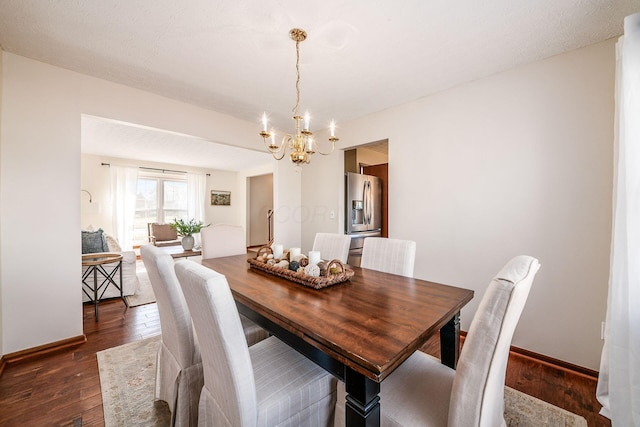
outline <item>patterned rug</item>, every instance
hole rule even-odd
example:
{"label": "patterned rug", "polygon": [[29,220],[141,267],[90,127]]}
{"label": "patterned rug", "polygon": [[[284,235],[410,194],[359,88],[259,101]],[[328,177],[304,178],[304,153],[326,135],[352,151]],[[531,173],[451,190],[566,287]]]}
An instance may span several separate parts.
{"label": "patterned rug", "polygon": [[[156,354],[160,337],[156,336],[143,340],[134,342],[102,351],[97,354],[102,392],[105,423],[105,427],[122,426],[169,426],[170,413],[165,402],[153,402],[155,379]],[[587,427],[586,420],[582,417],[505,386],[505,420],[508,427]]]}

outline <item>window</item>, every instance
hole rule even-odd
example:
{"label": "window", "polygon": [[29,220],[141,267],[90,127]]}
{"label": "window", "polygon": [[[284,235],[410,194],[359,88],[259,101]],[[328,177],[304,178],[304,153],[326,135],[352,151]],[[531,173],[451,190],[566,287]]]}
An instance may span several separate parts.
{"label": "window", "polygon": [[187,182],[184,177],[171,175],[146,173],[139,176],[137,182],[136,209],[134,231],[134,245],[138,245],[148,243],[148,231],[147,224],[151,222],[164,223],[169,223],[176,219],[188,219],[187,202]]}

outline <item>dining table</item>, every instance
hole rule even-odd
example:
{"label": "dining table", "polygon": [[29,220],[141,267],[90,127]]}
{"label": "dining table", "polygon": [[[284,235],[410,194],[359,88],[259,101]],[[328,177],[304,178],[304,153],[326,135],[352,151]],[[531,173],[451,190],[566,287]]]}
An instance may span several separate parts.
{"label": "dining table", "polygon": [[430,337],[440,332],[441,362],[455,369],[460,349],[460,311],[474,296],[473,290],[357,267],[350,267],[354,272],[350,280],[320,289],[312,288],[249,266],[247,259],[253,255],[241,255],[201,260],[203,265],[225,275],[239,311],[345,383],[346,393],[346,426],[379,426],[381,406],[379,400],[380,384],[412,354],[420,349]]}

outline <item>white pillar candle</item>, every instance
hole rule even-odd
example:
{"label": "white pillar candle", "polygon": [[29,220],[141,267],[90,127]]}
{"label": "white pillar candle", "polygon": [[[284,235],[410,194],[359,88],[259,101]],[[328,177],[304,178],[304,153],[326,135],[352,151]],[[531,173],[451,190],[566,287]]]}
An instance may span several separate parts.
{"label": "white pillar candle", "polygon": [[301,249],[299,248],[290,248],[290,259],[292,259],[295,257],[299,256],[301,252]]}
{"label": "white pillar candle", "polygon": [[272,247],[273,254],[275,259],[278,259],[282,257],[283,253],[283,245],[279,244],[273,244]]}
{"label": "white pillar candle", "polygon": [[321,256],[320,251],[310,251],[309,254],[309,264],[311,265],[315,265],[319,263],[321,259]]}

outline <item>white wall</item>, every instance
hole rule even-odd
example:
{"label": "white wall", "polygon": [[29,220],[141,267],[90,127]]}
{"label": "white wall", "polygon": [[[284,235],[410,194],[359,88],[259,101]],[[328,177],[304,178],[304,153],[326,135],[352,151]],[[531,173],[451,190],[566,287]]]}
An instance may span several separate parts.
{"label": "white wall", "polygon": [[[513,255],[528,254],[537,257],[542,264],[514,337],[513,345],[593,369],[598,370],[601,349],[600,328],[606,309],[611,220],[615,53],[612,40],[517,68],[407,104],[340,125],[341,144],[346,147],[389,138],[389,220],[392,237],[417,240],[415,277],[472,289],[476,297],[462,312],[462,329],[466,330],[491,278]],[[310,188],[316,182],[333,189],[342,189],[342,158],[324,158],[304,169],[302,188]],[[343,204],[343,191],[303,192],[302,205],[323,208]],[[303,224],[304,246],[310,247],[315,231],[336,229],[331,219],[316,219]]]}
{"label": "white wall", "polygon": [[[5,354],[72,337],[82,334],[81,292],[79,283],[81,246],[79,233],[82,194],[81,189],[80,127],[81,113],[188,134],[213,141],[246,147],[259,147],[263,143],[256,134],[257,125],[215,112],[146,92],[55,67],[9,53],[4,53],[3,64],[2,122],[0,156],[0,265],[0,281],[2,297],[2,350]],[[282,187],[278,192],[295,195],[287,203],[299,203],[300,176],[288,174],[287,179],[276,180]],[[283,222],[278,224],[281,235],[300,235],[300,223]],[[40,255],[35,258],[24,255],[33,253],[36,246]],[[246,189],[240,189],[241,197],[245,197]],[[246,223],[244,211],[241,223]]]}
{"label": "white wall", "polygon": [[[238,225],[246,228],[246,223],[238,221],[244,216],[241,213],[246,211],[246,201],[242,194],[242,189],[238,179],[238,173],[229,171],[212,171],[210,176],[207,177],[207,194],[205,212],[205,224],[217,224],[222,223]],[[231,206],[212,206],[210,200],[211,190],[231,191]]]}
{"label": "white wall", "polygon": [[[2,151],[2,121],[3,89],[3,59],[4,51],[0,47],[0,158]],[[2,276],[0,273],[0,355],[4,355],[3,346],[3,319],[4,315],[2,307]],[[0,271],[2,271],[2,248],[0,244]],[[2,228],[0,226],[0,242],[1,240],[2,232]],[[1,217],[1,199],[0,197],[0,219]],[[0,174],[0,189],[1,187],[1,172]],[[0,171],[1,169],[1,161],[0,163]]]}
{"label": "white wall", "polygon": [[296,247],[300,247],[302,240],[302,220],[303,210],[302,199],[301,170],[290,162],[285,160],[279,161],[274,161],[274,243],[283,244],[285,248]]}
{"label": "white wall", "polygon": [[0,239],[3,327],[3,352],[10,353],[26,348],[81,335],[82,329],[81,294],[79,280],[81,272],[80,253],[80,121],[77,99],[73,94],[77,89],[76,82],[68,78],[68,71],[42,65],[5,52],[3,60],[3,75],[2,144],[0,156],[0,205],[2,209],[0,220]]}

